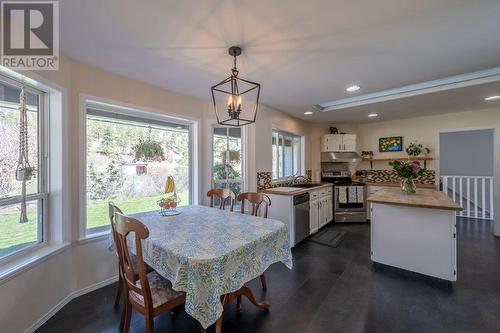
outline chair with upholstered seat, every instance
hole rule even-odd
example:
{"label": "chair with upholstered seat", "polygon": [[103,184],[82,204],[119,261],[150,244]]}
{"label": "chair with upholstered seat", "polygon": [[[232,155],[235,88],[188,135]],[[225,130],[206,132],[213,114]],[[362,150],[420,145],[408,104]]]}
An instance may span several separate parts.
{"label": "chair with upholstered seat", "polygon": [[231,190],[227,189],[212,189],[207,192],[207,196],[210,197],[210,207],[214,208],[215,204],[215,198],[218,198],[219,202],[219,207],[217,208],[224,210],[228,200],[230,201],[229,203],[230,211],[232,212],[234,208],[234,202],[236,199],[236,195]]}
{"label": "chair with upholstered seat", "polygon": [[[114,214],[118,212],[119,213],[123,214],[120,208],[119,208],[112,202],[108,202],[109,210],[109,217],[111,225],[111,231],[114,243],[116,244],[117,240],[116,232],[114,226]],[[122,291],[124,287],[123,284],[124,284],[123,273],[120,267],[119,260],[118,263],[118,284],[114,303],[114,307],[118,307],[121,297]],[[137,267],[136,258],[134,255],[131,256],[132,262],[137,271],[138,271]],[[153,269],[146,265],[147,272],[151,272]],[[118,252],[117,257],[118,259]],[[135,277],[138,278],[138,276]]]}
{"label": "chair with upholstered seat", "polygon": [[[237,199],[240,203],[240,212],[244,214],[245,212],[245,201],[248,201],[251,205],[251,209],[250,214],[253,216],[261,216],[267,219],[268,215],[269,206],[271,206],[271,200],[267,195],[259,193],[253,192],[245,192],[238,195]],[[263,290],[267,290],[267,284],[266,279],[264,273],[260,277]]]}
{"label": "chair with upholstered seat", "polygon": [[[146,266],[143,260],[142,247],[141,241],[149,237],[149,231],[147,227],[138,220],[124,215],[118,212],[114,216],[114,225],[117,237],[117,247],[120,263],[124,278],[126,295],[125,308],[125,315],[123,332],[128,332],[130,327],[132,308],[133,308],[144,316],[145,320],[145,333],[154,333],[154,317],[166,312],[170,312],[185,302],[185,293],[173,290],[170,281],[162,277],[155,271],[148,273],[146,271]],[[138,271],[135,269],[131,259],[131,254],[127,245],[127,236],[133,232]],[[134,277],[139,276],[138,280]]]}

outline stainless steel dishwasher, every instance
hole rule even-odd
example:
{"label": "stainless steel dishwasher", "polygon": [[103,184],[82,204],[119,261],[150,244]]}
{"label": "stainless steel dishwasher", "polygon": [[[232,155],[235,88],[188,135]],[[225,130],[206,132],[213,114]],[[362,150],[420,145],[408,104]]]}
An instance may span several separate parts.
{"label": "stainless steel dishwasher", "polygon": [[309,217],[309,212],[310,208],[309,203],[309,193],[305,193],[303,194],[296,195],[293,197],[294,213],[294,243],[297,244],[309,236],[310,232]]}

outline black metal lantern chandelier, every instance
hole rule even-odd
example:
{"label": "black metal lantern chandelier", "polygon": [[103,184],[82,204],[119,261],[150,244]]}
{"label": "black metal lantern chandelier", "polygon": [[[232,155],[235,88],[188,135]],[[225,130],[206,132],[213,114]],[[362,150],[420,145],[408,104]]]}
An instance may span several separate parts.
{"label": "black metal lantern chandelier", "polygon": [[211,87],[213,101],[217,122],[222,125],[233,126],[244,126],[255,122],[259,104],[260,88],[260,84],[243,79],[238,76],[239,72],[236,66],[236,57],[242,54],[241,47],[233,46],[229,48],[229,55],[233,56],[234,60],[234,66],[231,71],[231,75],[219,83]]}

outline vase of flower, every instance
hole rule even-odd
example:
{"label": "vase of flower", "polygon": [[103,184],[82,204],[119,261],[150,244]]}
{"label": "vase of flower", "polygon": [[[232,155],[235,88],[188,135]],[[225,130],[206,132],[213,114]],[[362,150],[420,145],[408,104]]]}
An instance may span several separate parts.
{"label": "vase of flower", "polygon": [[416,194],[416,185],[413,178],[403,178],[400,183],[401,189],[401,191],[405,194]]}
{"label": "vase of flower", "polygon": [[397,174],[401,179],[401,190],[404,194],[408,194],[408,195],[416,193],[416,187],[415,180],[417,177],[425,175],[428,170],[422,167],[419,161],[400,160],[396,160],[389,163],[393,168]]}

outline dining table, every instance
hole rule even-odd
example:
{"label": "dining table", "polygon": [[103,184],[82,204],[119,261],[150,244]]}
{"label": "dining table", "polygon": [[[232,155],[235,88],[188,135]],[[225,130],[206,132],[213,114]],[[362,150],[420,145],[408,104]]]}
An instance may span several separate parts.
{"label": "dining table", "polygon": [[[162,216],[158,210],[130,215],[146,225],[149,230],[149,238],[142,240],[143,260],[159,274],[170,281],[174,290],[186,293],[185,311],[199,322],[204,329],[215,323],[217,332],[221,331],[224,305],[236,298],[247,297],[252,304],[263,309],[270,307],[269,303],[257,301],[247,283],[263,274],[270,265],[280,262],[291,270],[293,264],[286,225],[280,221],[198,205],[177,207],[179,214],[172,216]],[[128,246],[133,252],[136,247],[131,236]]]}

